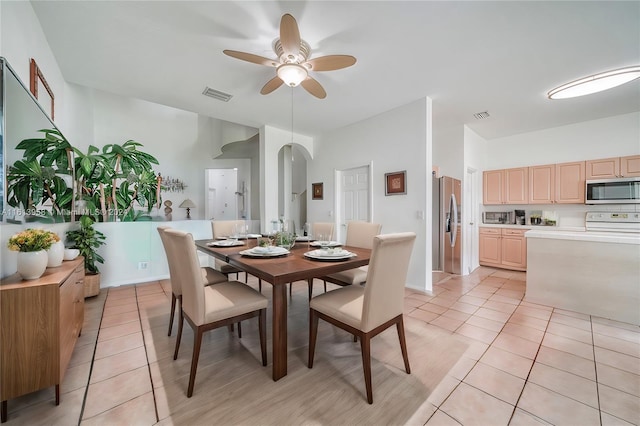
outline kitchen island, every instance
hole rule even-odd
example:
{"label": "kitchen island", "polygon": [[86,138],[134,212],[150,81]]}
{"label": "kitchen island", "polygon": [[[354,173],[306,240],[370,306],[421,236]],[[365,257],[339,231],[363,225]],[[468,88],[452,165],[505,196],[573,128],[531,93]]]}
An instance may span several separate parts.
{"label": "kitchen island", "polygon": [[630,233],[552,231],[532,230],[525,233],[527,240],[527,276],[525,300],[531,302],[638,325],[640,324],[640,234]]}

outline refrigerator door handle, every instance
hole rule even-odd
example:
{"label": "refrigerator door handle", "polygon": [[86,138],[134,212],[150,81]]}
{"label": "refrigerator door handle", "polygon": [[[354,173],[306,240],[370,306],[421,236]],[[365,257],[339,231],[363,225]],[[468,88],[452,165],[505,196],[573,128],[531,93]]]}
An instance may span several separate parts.
{"label": "refrigerator door handle", "polygon": [[[452,192],[450,199],[450,204],[449,209],[450,213],[450,217],[453,216],[453,225],[451,230],[450,243],[451,247],[455,246],[457,235],[458,220],[457,201],[455,196]],[[449,223],[452,221],[449,217]]]}

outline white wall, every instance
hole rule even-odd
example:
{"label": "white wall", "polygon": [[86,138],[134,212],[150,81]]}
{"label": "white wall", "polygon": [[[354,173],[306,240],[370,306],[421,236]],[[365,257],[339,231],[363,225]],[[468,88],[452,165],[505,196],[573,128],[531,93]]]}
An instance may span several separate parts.
{"label": "white wall", "polygon": [[[308,182],[324,182],[324,200],[308,200],[308,222],[334,221],[335,197],[334,171],[372,164],[372,194],[374,209],[372,221],[382,224],[382,233],[414,231],[417,237],[410,264],[407,285],[416,289],[431,290],[431,270],[430,227],[425,226],[428,218],[427,180],[431,186],[430,157],[431,147],[427,144],[429,131],[427,117],[431,115],[431,101],[425,98],[347,127],[324,134],[316,140],[315,160],[308,163]],[[407,170],[407,195],[385,196],[384,173]],[[424,219],[418,219],[418,210],[426,214]],[[393,155],[388,149],[393,146]],[[424,166],[429,162],[428,169]]]}
{"label": "white wall", "polygon": [[464,126],[464,170],[463,189],[464,197],[462,219],[464,226],[462,245],[463,252],[462,269],[464,274],[474,270],[479,266],[479,242],[478,226],[481,222],[482,200],[482,172],[485,168],[486,159],[487,141],[482,138],[466,126]]}

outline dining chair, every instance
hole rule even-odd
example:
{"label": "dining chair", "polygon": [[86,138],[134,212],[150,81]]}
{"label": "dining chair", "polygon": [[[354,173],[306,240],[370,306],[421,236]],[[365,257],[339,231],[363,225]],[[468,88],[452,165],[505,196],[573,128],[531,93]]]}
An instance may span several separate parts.
{"label": "dining chair", "polygon": [[348,286],[316,296],[310,300],[309,345],[308,369],[313,367],[314,355],[319,319],[322,319],[360,338],[365,383],[368,403],[373,404],[372,392],[370,343],[372,338],[392,325],[396,325],[406,373],[410,375],[410,368],[404,330],[403,316],[404,300],[404,290],[410,258],[416,236],[413,232],[377,235],[373,240],[372,250],[366,282],[366,286]]}
{"label": "dining chair", "polygon": [[[157,227],[165,252],[168,261],[172,294],[170,319],[168,332],[168,336],[171,336],[176,305],[176,301],[178,301],[180,314],[182,311],[182,290],[178,279],[176,278],[177,274],[174,270],[174,266],[172,262],[169,262],[169,250],[172,248],[168,245],[165,233],[165,231],[172,228],[162,225]],[[202,267],[201,272],[203,285],[210,285],[228,281],[227,276],[209,267]],[[180,323],[184,320],[180,317]]]}
{"label": "dining chair", "polygon": [[[382,226],[381,224],[358,221],[351,221],[347,223],[346,245],[361,248],[371,249],[373,244],[373,240],[376,235],[380,234]],[[329,282],[342,286],[353,285],[360,285],[365,283],[368,269],[368,265],[325,276],[321,278],[324,282],[324,291],[327,291],[326,283]]]}
{"label": "dining chair", "polygon": [[[311,237],[317,240],[323,238],[321,239],[334,240],[334,224],[331,222],[315,222],[311,224]],[[309,301],[311,299],[313,290],[313,279],[309,279],[307,282],[308,286]],[[293,283],[289,283],[289,293],[290,299],[292,296],[292,287]],[[325,293],[326,291],[326,281],[325,283]]]}
{"label": "dining chair", "polygon": [[[207,331],[224,326],[228,326],[253,317],[258,317],[259,334],[262,362],[263,367],[267,365],[266,343],[266,311],[268,299],[254,289],[243,283],[236,281],[230,281],[210,286],[201,286],[201,272],[198,260],[195,243],[191,234],[172,229],[164,231],[171,248],[169,253],[183,292],[182,305],[183,316],[194,331],[194,341],[187,397],[192,397],[203,334]],[[182,334],[183,324],[179,325],[174,356],[174,360],[177,359]]]}
{"label": "dining chair", "polygon": [[[211,220],[212,233],[213,239],[227,237],[236,233],[236,226],[245,224],[245,220]],[[228,276],[230,274],[235,273],[237,278],[239,278],[239,273],[243,271],[219,259],[215,259],[215,267],[222,273]],[[249,277],[245,271],[245,284]]]}

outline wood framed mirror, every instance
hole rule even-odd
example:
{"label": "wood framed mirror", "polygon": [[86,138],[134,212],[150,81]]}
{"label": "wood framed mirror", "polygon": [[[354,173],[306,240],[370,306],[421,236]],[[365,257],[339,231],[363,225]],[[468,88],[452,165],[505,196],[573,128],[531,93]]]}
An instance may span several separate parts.
{"label": "wood framed mirror", "polygon": [[49,115],[52,121],[54,119],[54,95],[51,89],[43,75],[35,60],[31,57],[30,62],[30,91]]}

